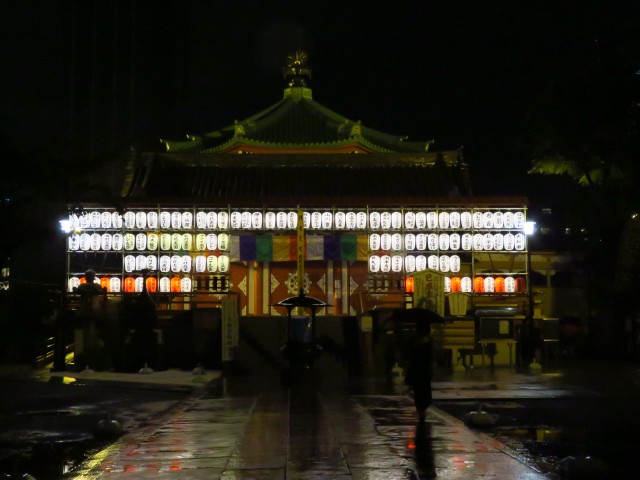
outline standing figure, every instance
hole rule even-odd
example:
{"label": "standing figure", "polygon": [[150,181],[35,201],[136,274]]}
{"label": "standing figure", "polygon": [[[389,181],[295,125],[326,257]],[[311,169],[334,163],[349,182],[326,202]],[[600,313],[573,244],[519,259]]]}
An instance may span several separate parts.
{"label": "standing figure", "polygon": [[431,385],[432,375],[432,343],[430,335],[430,324],[425,321],[416,321],[416,335],[411,345],[408,360],[408,364],[405,376],[405,385],[409,386],[413,391],[414,401],[415,407],[418,414],[420,423],[426,422],[426,410],[432,402],[432,389]]}

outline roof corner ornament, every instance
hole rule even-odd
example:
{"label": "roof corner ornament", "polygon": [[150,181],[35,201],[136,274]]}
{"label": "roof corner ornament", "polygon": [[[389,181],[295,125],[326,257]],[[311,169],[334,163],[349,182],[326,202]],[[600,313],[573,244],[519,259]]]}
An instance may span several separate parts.
{"label": "roof corner ornament", "polygon": [[307,87],[307,81],[311,79],[311,69],[307,66],[308,56],[303,50],[298,50],[293,54],[287,56],[287,65],[283,70],[283,75],[288,84],[289,87]]}
{"label": "roof corner ornament", "polygon": [[354,123],[351,127],[350,136],[353,137],[357,137],[361,136],[362,132],[362,127],[361,122],[359,119],[358,121]]}
{"label": "roof corner ornament", "polygon": [[239,122],[240,121],[235,120],[234,123],[234,136],[237,137],[244,136],[246,133],[244,125]]}

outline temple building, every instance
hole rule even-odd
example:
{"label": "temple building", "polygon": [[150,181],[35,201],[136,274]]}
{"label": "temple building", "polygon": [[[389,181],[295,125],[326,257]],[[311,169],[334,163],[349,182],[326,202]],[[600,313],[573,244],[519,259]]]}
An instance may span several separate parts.
{"label": "temple building", "polygon": [[286,316],[286,310],[276,304],[301,292],[326,304],[317,311],[318,316],[335,322],[360,318],[381,309],[412,306],[414,277],[433,271],[442,278],[444,299],[455,296],[457,303],[443,302],[443,315],[461,315],[480,306],[501,306],[524,316],[528,307],[526,216],[525,198],[478,198],[473,195],[470,173],[461,149],[433,151],[433,140],[415,141],[375,130],[359,121],[350,120],[315,101],[310,86],[311,70],[302,51],[288,57],[283,98],[261,112],[212,132],[186,136],[186,140],[161,140],[166,151],[140,153],[129,162],[119,201],[76,205],[69,212],[67,289],[70,293],[84,280],[83,271],[92,267],[112,300],[146,290],[156,303],[166,324],[188,311],[197,316],[219,308],[224,299],[236,298],[241,325]]}

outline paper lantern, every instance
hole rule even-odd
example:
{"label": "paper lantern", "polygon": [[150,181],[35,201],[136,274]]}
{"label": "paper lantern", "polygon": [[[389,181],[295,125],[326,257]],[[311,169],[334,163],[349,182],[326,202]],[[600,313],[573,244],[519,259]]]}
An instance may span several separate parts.
{"label": "paper lantern", "polygon": [[124,291],[127,293],[131,293],[135,292],[135,279],[131,277],[126,277],[124,280]]}
{"label": "paper lantern", "polygon": [[333,224],[333,216],[331,212],[325,212],[323,213],[322,214],[322,228],[326,230],[328,230],[332,228]]}
{"label": "paper lantern", "polygon": [[449,277],[445,277],[444,280],[444,292],[447,293],[451,292],[451,281]]}
{"label": "paper lantern", "polygon": [[82,229],[87,229],[91,228],[91,218],[89,214],[85,213],[79,217],[79,224]]}
{"label": "paper lantern", "polygon": [[[206,213],[206,228],[209,229],[214,229],[218,228],[219,224],[219,219],[220,215],[215,212],[211,211]],[[225,227],[219,227],[222,228],[227,228]]]}
{"label": "paper lantern", "polygon": [[459,277],[451,277],[450,286],[451,284],[450,291],[453,292],[460,292],[461,290],[461,278]]}
{"label": "paper lantern", "polygon": [[496,228],[503,228],[504,224],[504,215],[502,212],[498,211],[499,212],[494,212],[493,217],[493,227]]}
{"label": "paper lantern", "polygon": [[126,255],[124,259],[124,268],[125,272],[130,273],[134,271],[136,264],[136,260],[134,256],[132,255]]}
{"label": "paper lantern", "polygon": [[317,211],[313,211],[311,215],[310,224],[310,228],[313,229],[321,229],[322,225],[322,214]]}
{"label": "paper lantern", "polygon": [[403,250],[402,249],[403,245],[402,236],[401,234],[397,233],[391,235],[391,249],[395,251]]}
{"label": "paper lantern", "polygon": [[182,228],[185,229],[189,229],[193,228],[193,213],[189,211],[182,212],[181,219]]}
{"label": "paper lantern", "polygon": [[495,250],[502,250],[504,247],[504,238],[503,234],[499,233],[495,233],[493,237],[493,245]]}
{"label": "paper lantern", "polygon": [[103,228],[107,229],[111,228],[111,223],[112,217],[110,212],[103,212],[101,215],[100,220],[100,224],[101,228]]}
{"label": "paper lantern", "polygon": [[177,276],[175,276],[171,278],[170,283],[170,289],[172,293],[177,293],[181,292],[181,278]]}
{"label": "paper lantern", "polygon": [[231,229],[232,229],[236,230],[241,228],[242,222],[242,216],[240,212],[234,211],[235,212],[231,212],[230,219],[230,223]]}
{"label": "paper lantern", "polygon": [[146,269],[147,263],[147,259],[146,255],[137,255],[135,258],[135,269],[139,271],[145,269]]}
{"label": "paper lantern", "polygon": [[123,248],[123,244],[124,238],[122,234],[118,233],[114,233],[113,235],[112,233],[112,250],[117,251],[121,251]]}
{"label": "paper lantern", "polygon": [[110,290],[110,285],[109,278],[107,277],[103,277],[99,280],[102,288],[106,290],[108,293]]}
{"label": "paper lantern", "polygon": [[440,250],[448,250],[449,248],[449,234],[443,233],[439,235],[438,241],[438,245]]}
{"label": "paper lantern", "polygon": [[223,273],[226,273],[229,269],[229,257],[226,255],[222,255],[218,257],[218,270]]}
{"label": "paper lantern", "polygon": [[483,249],[489,251],[489,250],[493,250],[494,245],[493,241],[494,239],[493,234],[487,233],[486,233],[483,238]]}
{"label": "paper lantern", "polygon": [[425,255],[418,255],[415,260],[416,264],[416,271],[422,271],[427,269],[427,259]]}
{"label": "paper lantern", "polygon": [[146,268],[149,270],[153,271],[157,270],[158,264],[158,260],[156,256],[154,255],[148,255],[146,258]]}
{"label": "paper lantern", "polygon": [[171,234],[164,233],[160,235],[160,249],[164,251],[172,250],[171,249],[172,238]]}
{"label": "paper lantern", "polygon": [[183,245],[182,244],[182,235],[178,233],[175,233],[171,235],[171,248],[173,251],[177,251],[182,250]]}
{"label": "paper lantern", "polygon": [[177,273],[181,271],[182,262],[181,261],[181,256],[177,255],[172,255],[170,261],[171,259],[171,271],[175,273]]}
{"label": "paper lantern", "polygon": [[450,270],[455,273],[460,271],[461,265],[461,261],[459,256],[457,255],[452,255],[450,258]]}
{"label": "paper lantern", "polygon": [[250,229],[252,224],[252,216],[251,212],[242,212],[241,215],[241,221],[240,221],[242,230],[243,229]]}
{"label": "paper lantern", "polygon": [[461,241],[460,240],[460,235],[457,233],[453,233],[449,235],[449,248],[454,251],[456,251],[460,250]]}
{"label": "paper lantern", "polygon": [[416,220],[415,213],[413,212],[406,212],[404,218],[405,228],[408,229],[413,229],[415,228]]}
{"label": "paper lantern", "polygon": [[493,214],[492,212],[484,212],[483,217],[483,227],[488,229],[493,228],[494,225]]}
{"label": "paper lantern", "polygon": [[427,235],[427,241],[428,249],[432,251],[436,251],[438,248],[438,235],[434,233]]}
{"label": "paper lantern", "polygon": [[206,271],[206,257],[202,255],[200,255],[195,257],[195,271],[199,273],[202,273]]}
{"label": "paper lantern", "polygon": [[136,223],[136,228],[141,229],[142,229],[146,228],[147,224],[147,217],[146,212],[145,212],[140,211],[136,213],[135,221]]}
{"label": "paper lantern", "polygon": [[484,282],[484,278],[480,277],[475,277],[473,281],[473,290],[474,292],[479,293],[484,292],[484,288],[485,284]]}
{"label": "paper lantern", "polygon": [[527,291],[527,286],[526,279],[523,277],[517,277],[515,280],[515,288],[516,292],[521,293],[523,293]]}
{"label": "paper lantern", "polygon": [[387,251],[391,249],[391,235],[387,233],[385,233],[380,236],[380,248],[383,250]]}
{"label": "paper lantern", "polygon": [[79,246],[82,251],[86,251],[90,250],[91,246],[91,237],[90,235],[86,233],[82,233],[80,236],[79,241]]}
{"label": "paper lantern", "polygon": [[206,250],[207,244],[206,240],[207,236],[206,234],[202,233],[196,235],[195,242],[195,249],[198,251],[202,251]]}
{"label": "paper lantern", "polygon": [[472,225],[472,216],[470,212],[466,211],[460,214],[461,225],[463,229],[470,229]]}
{"label": "paper lantern", "polygon": [[186,234],[182,234],[181,241],[182,245],[182,249],[188,251],[192,250],[192,235],[189,233],[184,233]]}
{"label": "paper lantern", "polygon": [[181,271],[185,273],[187,273],[191,271],[192,265],[192,260],[190,256],[189,255],[185,255],[181,257]]}
{"label": "paper lantern", "polygon": [[503,224],[504,228],[511,229],[509,228],[514,228],[514,219],[513,212],[509,211],[503,213]]}
{"label": "paper lantern", "polygon": [[95,251],[99,251],[101,247],[101,235],[97,233],[93,233],[90,240],[91,246],[91,250]]}
{"label": "paper lantern", "polygon": [[378,212],[371,212],[369,215],[369,223],[370,229],[375,230],[379,229],[380,227],[380,213]]}
{"label": "paper lantern", "polygon": [[380,228],[384,230],[389,230],[391,227],[391,217],[390,213],[385,211],[380,213]]}
{"label": "paper lantern", "polygon": [[218,235],[218,249],[221,251],[227,251],[229,248],[229,235],[223,233]]}
{"label": "paper lantern", "polygon": [[426,250],[427,246],[427,238],[426,234],[417,234],[416,237],[416,249],[420,251],[422,251]]}
{"label": "paper lantern", "polygon": [[427,260],[427,264],[429,269],[436,270],[438,270],[440,265],[439,259],[437,255],[430,255]]}
{"label": "paper lantern", "polygon": [[282,230],[287,228],[287,213],[281,211],[276,213],[276,228]]}
{"label": "paper lantern", "polygon": [[505,292],[505,279],[502,277],[496,277],[495,280],[494,285],[494,289],[496,293],[501,293]]}
{"label": "paper lantern", "polygon": [[461,245],[462,249],[466,251],[470,251],[472,249],[473,243],[473,238],[471,234],[467,233],[466,233],[462,235],[461,240]]}
{"label": "paper lantern", "polygon": [[191,292],[192,290],[192,282],[190,278],[189,277],[185,277],[181,279],[180,286],[180,290],[183,292]]}
{"label": "paper lantern", "polygon": [[159,241],[158,236],[156,233],[152,233],[147,236],[147,249],[151,251],[153,251],[157,250]]}
{"label": "paper lantern", "polygon": [[148,277],[145,282],[146,284],[146,290],[151,293],[153,293],[157,292],[158,282],[156,278],[154,277]]}
{"label": "paper lantern", "polygon": [[144,283],[144,279],[141,277],[137,277],[136,279],[135,277],[134,288],[135,292],[139,293],[143,291]]}
{"label": "paper lantern", "polygon": [[525,217],[523,212],[522,211],[518,211],[514,213],[514,219],[513,224],[514,222],[514,228],[519,229],[525,228],[524,227],[525,221]]}
{"label": "paper lantern", "polygon": [[510,251],[514,250],[515,246],[515,237],[514,235],[510,233],[506,233],[503,238],[504,249],[508,251]]}
{"label": "paper lantern", "polygon": [[384,273],[387,273],[391,271],[391,257],[388,255],[382,255],[380,258],[380,271]]}
{"label": "paper lantern", "polygon": [[164,273],[169,272],[171,268],[171,260],[169,256],[165,255],[164,255],[160,257],[159,266],[160,264],[160,271]]}
{"label": "paper lantern", "polygon": [[514,236],[515,244],[515,249],[519,251],[520,251],[524,250],[526,245],[525,236],[523,233],[519,233]]}
{"label": "paper lantern", "polygon": [[369,235],[369,249],[372,251],[376,251],[380,249],[380,244],[381,240],[379,234],[374,233],[374,234]]}
{"label": "paper lantern", "polygon": [[449,228],[450,218],[450,216],[448,212],[444,211],[439,213],[438,218],[438,225],[440,229],[445,229]]}
{"label": "paper lantern", "polygon": [[427,222],[427,216],[425,212],[417,212],[415,217],[416,221],[416,228],[420,230],[422,230],[426,228]]}
{"label": "paper lantern", "polygon": [[306,229],[310,229],[311,223],[311,214],[308,212],[304,211],[303,214],[303,220],[304,228]]}
{"label": "paper lantern", "polygon": [[373,273],[376,273],[380,271],[380,257],[376,255],[373,255],[369,257],[369,271]]}
{"label": "paper lantern", "polygon": [[135,213],[131,211],[128,211],[123,214],[124,227],[128,229],[132,229],[135,228],[135,219],[136,221]]}
{"label": "paper lantern", "polygon": [[431,211],[426,214],[426,220],[427,228],[429,229],[433,229],[437,228],[438,222],[438,217],[436,212]]}
{"label": "paper lantern", "polygon": [[450,260],[449,256],[445,255],[441,255],[439,258],[439,270],[443,272],[448,272],[450,269]]}
{"label": "paper lantern", "polygon": [[493,277],[485,277],[484,282],[484,292],[486,292],[490,293],[494,292],[495,286],[495,282]]}
{"label": "paper lantern", "polygon": [[412,277],[407,277],[405,280],[405,293],[414,293],[414,278]]}
{"label": "paper lantern", "polygon": [[123,219],[121,214],[117,212],[112,212],[111,215],[111,227],[114,228],[119,229],[123,227]]}
{"label": "paper lantern", "polygon": [[176,211],[171,213],[171,228],[174,229],[180,229],[182,226],[182,214]]}
{"label": "paper lantern", "polygon": [[402,272],[403,268],[403,257],[399,255],[393,255],[391,258],[391,271],[397,273]]}
{"label": "paper lantern", "polygon": [[116,277],[111,277],[109,281],[109,291],[115,293],[119,293],[121,290],[121,282],[120,278]]}
{"label": "paper lantern", "polygon": [[473,283],[470,277],[462,277],[461,282],[461,291],[465,293],[471,293],[472,291]]}
{"label": "paper lantern", "polygon": [[414,256],[412,255],[407,255],[405,258],[405,271],[408,272],[414,272],[416,267],[416,260]]}
{"label": "paper lantern", "polygon": [[483,213],[481,212],[473,212],[472,217],[473,227],[476,229],[482,229],[484,226],[484,220]]}
{"label": "paper lantern", "polygon": [[211,255],[206,257],[206,270],[209,272],[216,272],[218,268],[218,257]]}
{"label": "paper lantern", "polygon": [[[346,216],[344,212],[339,211],[335,213],[335,228],[341,230],[345,228],[346,224]],[[354,215],[354,227],[355,225],[355,213]]]}
{"label": "paper lantern", "polygon": [[130,251],[134,250],[135,246],[135,235],[131,233],[127,233],[125,234],[124,235],[124,250],[129,251]]}
{"label": "paper lantern", "polygon": [[171,213],[167,211],[161,211],[159,217],[160,228],[163,229],[167,229],[171,228]]}
{"label": "paper lantern", "polygon": [[136,235],[135,240],[136,246],[136,250],[141,251],[146,250],[147,244],[147,235],[144,233],[140,233]]}
{"label": "paper lantern", "polygon": [[80,249],[80,235],[76,234],[74,234],[68,237],[68,246],[69,250],[74,251],[76,251]]}
{"label": "paper lantern", "polygon": [[226,211],[221,211],[217,213],[217,219],[218,227],[216,227],[220,230],[224,230],[228,229],[229,223],[229,215]]}
{"label": "paper lantern", "polygon": [[367,217],[365,212],[357,212],[356,215],[356,229],[361,230],[363,230],[367,228]]}
{"label": "paper lantern", "polygon": [[460,228],[461,224],[461,216],[459,212],[450,212],[449,217],[449,222],[450,228],[455,229],[456,229]]}
{"label": "paper lantern", "polygon": [[165,276],[160,278],[159,287],[160,292],[165,293],[167,293],[171,291],[171,280],[167,277]]}
{"label": "paper lantern", "polygon": [[482,251],[484,246],[484,238],[482,234],[476,233],[473,237],[473,249],[476,251]]}
{"label": "paper lantern", "polygon": [[276,228],[276,216],[275,212],[270,211],[265,213],[264,219],[264,223],[265,229],[270,230],[272,230]]}
{"label": "paper lantern", "polygon": [[207,216],[206,212],[202,211],[198,211],[196,214],[196,228],[202,230],[207,228]]}
{"label": "paper lantern", "polygon": [[405,234],[404,239],[404,246],[407,251],[411,251],[415,250],[416,246],[416,238],[414,234]]}
{"label": "paper lantern", "polygon": [[391,228],[394,229],[401,229],[402,227],[402,215],[401,213],[396,211],[391,213]]}
{"label": "paper lantern", "polygon": [[505,292],[510,293],[514,293],[516,290],[515,283],[515,279],[512,277],[506,277],[505,280],[504,284]]}
{"label": "paper lantern", "polygon": [[211,234],[207,234],[205,238],[205,242],[206,250],[213,251],[215,251],[218,247],[218,237],[216,234],[210,233]]}

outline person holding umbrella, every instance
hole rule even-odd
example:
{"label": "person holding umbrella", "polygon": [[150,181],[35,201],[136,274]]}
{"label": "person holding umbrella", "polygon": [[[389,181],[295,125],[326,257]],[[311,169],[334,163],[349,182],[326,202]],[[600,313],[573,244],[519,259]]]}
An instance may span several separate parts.
{"label": "person holding umbrella", "polygon": [[426,420],[426,411],[432,401],[432,389],[431,384],[433,371],[432,370],[432,340],[430,336],[430,322],[425,319],[418,319],[416,322],[416,335],[412,342],[409,353],[408,362],[404,383],[413,390],[414,404],[419,417],[419,422],[423,424]]}

